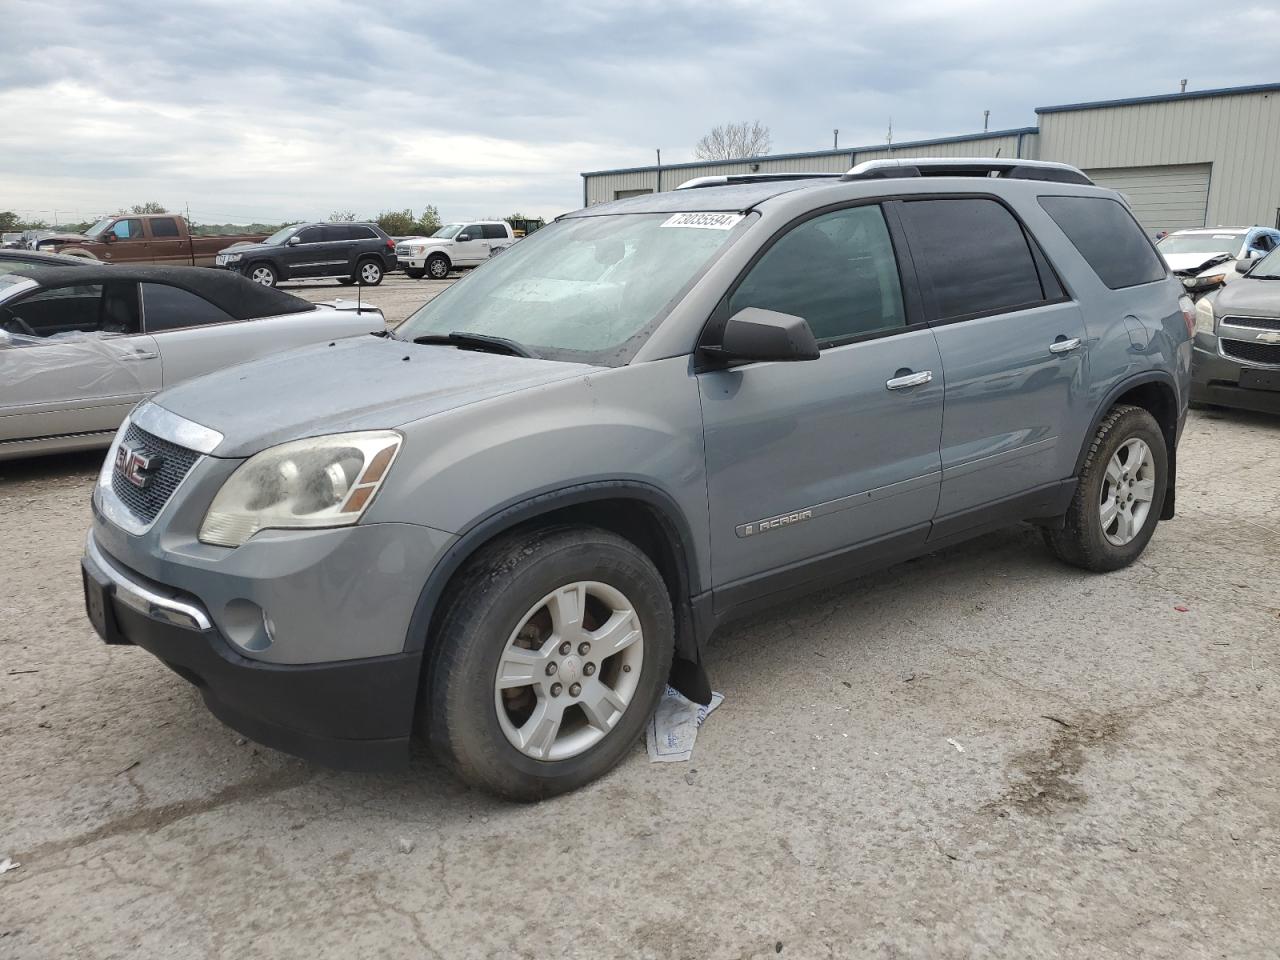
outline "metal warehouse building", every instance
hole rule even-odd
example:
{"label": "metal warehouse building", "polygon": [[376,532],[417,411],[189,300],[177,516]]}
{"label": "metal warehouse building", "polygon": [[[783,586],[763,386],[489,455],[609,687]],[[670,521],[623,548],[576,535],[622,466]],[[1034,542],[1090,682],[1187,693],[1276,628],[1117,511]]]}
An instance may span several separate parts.
{"label": "metal warehouse building", "polygon": [[753,172],[842,172],[862,161],[898,156],[994,156],[1061,161],[1080,167],[1099,184],[1126,193],[1143,227],[1151,231],[1218,225],[1280,225],[1280,87],[1280,83],[1036,108],[1037,126],[918,141],[804,153],[781,154],[731,161],[706,161],[582,173],[584,206],[673,188],[694,177]]}

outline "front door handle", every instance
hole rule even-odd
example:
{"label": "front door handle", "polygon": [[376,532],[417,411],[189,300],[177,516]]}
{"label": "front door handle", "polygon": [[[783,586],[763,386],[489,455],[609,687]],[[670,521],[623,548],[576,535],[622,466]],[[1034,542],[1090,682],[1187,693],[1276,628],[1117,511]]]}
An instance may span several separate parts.
{"label": "front door handle", "polygon": [[921,372],[897,376],[886,381],[886,388],[890,390],[901,390],[930,383],[933,377],[932,371],[926,370]]}
{"label": "front door handle", "polygon": [[1071,338],[1069,339],[1059,339],[1052,343],[1049,348],[1050,352],[1054,354],[1064,354],[1078,349],[1082,344],[1081,338]]}
{"label": "front door handle", "polygon": [[160,355],[156,352],[133,351],[133,352],[123,354],[120,358],[123,361],[138,361],[155,359]]}

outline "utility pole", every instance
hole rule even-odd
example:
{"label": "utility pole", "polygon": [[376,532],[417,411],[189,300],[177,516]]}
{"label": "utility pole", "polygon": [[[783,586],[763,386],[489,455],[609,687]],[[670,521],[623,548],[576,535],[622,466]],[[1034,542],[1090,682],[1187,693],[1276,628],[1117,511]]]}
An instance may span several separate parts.
{"label": "utility pole", "polygon": [[838,140],[839,132],[838,128],[833,130],[833,150],[838,150]]}
{"label": "utility pole", "polygon": [[657,163],[656,176],[657,179],[655,193],[662,192],[661,178],[662,174],[661,159],[661,150],[656,148]]}
{"label": "utility pole", "polygon": [[990,110],[986,109],[984,112],[984,124],[983,129],[984,133],[988,132],[989,126],[989,122]]}
{"label": "utility pole", "polygon": [[886,140],[888,152],[891,154],[893,141],[892,140],[893,135],[892,126],[892,119],[890,116],[889,120],[888,131]]}

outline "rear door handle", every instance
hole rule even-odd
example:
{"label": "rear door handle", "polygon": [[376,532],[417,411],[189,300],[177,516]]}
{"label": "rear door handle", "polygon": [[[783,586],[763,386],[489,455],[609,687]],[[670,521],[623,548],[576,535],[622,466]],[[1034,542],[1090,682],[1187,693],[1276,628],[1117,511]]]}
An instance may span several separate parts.
{"label": "rear door handle", "polygon": [[1064,354],[1076,350],[1081,346],[1082,342],[1080,338],[1058,339],[1049,346],[1050,352],[1054,354]]}
{"label": "rear door handle", "polygon": [[138,361],[155,359],[160,355],[156,352],[133,351],[120,356],[121,361]]}
{"label": "rear door handle", "polygon": [[892,378],[886,381],[886,388],[890,390],[901,390],[930,383],[933,377],[932,371],[926,370],[916,373],[912,373]]}

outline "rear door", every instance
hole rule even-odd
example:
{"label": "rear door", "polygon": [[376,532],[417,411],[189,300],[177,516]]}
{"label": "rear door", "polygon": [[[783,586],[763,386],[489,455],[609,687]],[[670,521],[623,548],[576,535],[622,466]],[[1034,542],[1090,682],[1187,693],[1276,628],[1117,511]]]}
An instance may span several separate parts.
{"label": "rear door", "polygon": [[456,236],[453,249],[452,259],[455,264],[467,266],[473,266],[487,259],[490,254],[489,240],[485,239],[483,225],[474,223],[467,226]]}
{"label": "rear door", "polygon": [[187,239],[183,236],[176,217],[150,217],[146,222],[149,233],[149,250],[152,262],[159,264],[178,264],[191,265],[190,245]]}
{"label": "rear door", "polygon": [[67,286],[38,291],[0,307],[0,328],[8,332],[0,340],[0,441],[96,433],[115,430],[133,405],[161,389],[161,365],[155,339],[141,332],[138,319],[136,283],[112,283]]}
{"label": "rear door", "polygon": [[1009,501],[1020,496],[1048,496],[1056,482],[1071,477],[1078,450],[1073,427],[1088,405],[1086,370],[1088,343],[1081,307],[1067,296],[1045,257],[1011,209],[992,196],[948,196],[895,202],[908,237],[926,311],[937,340],[947,387],[941,442],[942,485],[934,539],[988,522],[988,510],[1019,509]]}
{"label": "rear door", "polygon": [[500,224],[484,224],[483,227],[485,239],[490,243],[490,256],[495,255],[508,247],[514,242],[514,237],[509,236],[507,228]]}
{"label": "rear door", "polygon": [[940,480],[939,441],[943,412],[941,362],[933,333],[921,319],[913,293],[904,298],[894,244],[881,207],[873,203],[816,215],[783,232],[724,301],[703,342],[717,343],[716,324],[744,307],[760,307],[804,317],[818,339],[822,353],[817,361],[745,364],[698,374],[704,424],[713,572],[717,609],[726,609],[768,594],[839,575],[862,547],[903,548],[923,543],[937,504]]}

